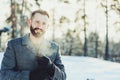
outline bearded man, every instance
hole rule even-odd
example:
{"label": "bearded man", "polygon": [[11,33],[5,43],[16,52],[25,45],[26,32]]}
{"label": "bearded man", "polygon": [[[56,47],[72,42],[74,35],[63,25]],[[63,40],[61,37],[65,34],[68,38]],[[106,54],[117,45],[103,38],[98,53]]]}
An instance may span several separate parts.
{"label": "bearded man", "polygon": [[33,12],[32,11],[31,17],[28,21],[28,24],[30,28],[30,33],[29,33],[22,37],[11,40],[8,43],[8,45],[4,54],[4,56],[2,62],[0,74],[0,80],[66,80],[66,75],[64,65],[62,64],[60,52],[59,46],[55,43],[50,41],[45,40],[44,35],[49,25],[49,15],[46,11],[42,10],[37,10]]}

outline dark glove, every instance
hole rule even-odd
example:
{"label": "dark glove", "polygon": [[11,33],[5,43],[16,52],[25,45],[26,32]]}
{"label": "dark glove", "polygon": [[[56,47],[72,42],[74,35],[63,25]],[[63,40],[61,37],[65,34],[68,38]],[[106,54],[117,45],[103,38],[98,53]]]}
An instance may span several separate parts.
{"label": "dark glove", "polygon": [[44,80],[46,77],[47,76],[49,75],[45,72],[41,70],[43,69],[40,67],[39,67],[31,71],[30,72],[30,80]]}
{"label": "dark glove", "polygon": [[55,70],[55,66],[50,59],[51,58],[45,57],[47,56],[39,57],[37,55],[36,59],[37,57],[38,65],[41,66],[42,70],[46,71],[51,77],[54,75]]}

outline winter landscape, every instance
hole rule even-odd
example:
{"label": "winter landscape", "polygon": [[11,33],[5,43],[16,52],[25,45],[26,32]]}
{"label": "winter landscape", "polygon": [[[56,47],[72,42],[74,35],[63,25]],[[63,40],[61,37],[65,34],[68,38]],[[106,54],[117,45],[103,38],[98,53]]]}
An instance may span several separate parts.
{"label": "winter landscape", "polygon": [[[30,14],[31,16],[32,11],[42,9],[48,12],[50,17],[49,19],[50,19],[48,23],[49,26],[44,36],[46,39],[51,40],[57,42],[60,46],[62,56],[62,61],[65,66],[65,70],[67,75],[67,80],[120,80],[120,26],[120,0],[0,0],[0,54],[0,67],[3,56],[3,52],[6,50],[7,44],[7,42],[12,39],[21,37],[27,33],[29,33],[30,27],[35,26],[31,24],[29,24],[31,18]],[[44,45],[41,52],[44,53],[48,51],[48,48],[44,48]],[[41,24],[39,24],[39,25],[35,27],[41,27]],[[39,48],[38,51],[40,51]]]}

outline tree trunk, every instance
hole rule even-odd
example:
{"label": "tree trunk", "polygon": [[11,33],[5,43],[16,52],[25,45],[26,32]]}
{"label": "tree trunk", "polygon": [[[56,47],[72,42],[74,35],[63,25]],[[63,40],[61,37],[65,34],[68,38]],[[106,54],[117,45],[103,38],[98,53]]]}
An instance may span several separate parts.
{"label": "tree trunk", "polygon": [[87,53],[87,42],[86,29],[86,19],[85,6],[85,0],[84,1],[84,56],[85,56],[89,55]]}
{"label": "tree trunk", "polygon": [[21,28],[20,35],[23,36],[24,26],[24,22],[23,24],[24,18],[23,14],[25,1],[23,0],[22,1],[22,7],[20,19],[21,20],[20,24]]}
{"label": "tree trunk", "polygon": [[109,59],[109,47],[108,34],[108,9],[107,4],[107,0],[106,1],[106,39],[105,52],[104,59],[107,60]]}
{"label": "tree trunk", "polygon": [[17,36],[16,31],[17,33],[16,20],[16,15],[15,4],[15,0],[11,0],[11,11],[12,23],[12,38],[16,38]]}
{"label": "tree trunk", "polygon": [[95,58],[98,58],[98,37],[97,33],[94,34],[96,35],[95,38],[96,38],[95,43]]}

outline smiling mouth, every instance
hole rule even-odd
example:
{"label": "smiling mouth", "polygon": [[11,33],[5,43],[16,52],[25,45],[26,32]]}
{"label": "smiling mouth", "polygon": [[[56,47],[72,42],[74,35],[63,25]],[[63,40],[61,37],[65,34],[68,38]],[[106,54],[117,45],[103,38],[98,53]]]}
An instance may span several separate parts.
{"label": "smiling mouth", "polygon": [[44,31],[42,29],[38,28],[34,28],[34,30],[39,30]]}

